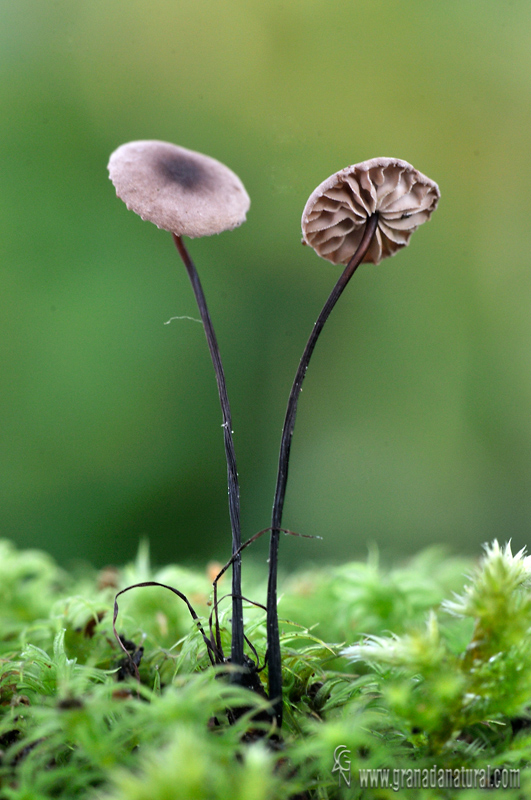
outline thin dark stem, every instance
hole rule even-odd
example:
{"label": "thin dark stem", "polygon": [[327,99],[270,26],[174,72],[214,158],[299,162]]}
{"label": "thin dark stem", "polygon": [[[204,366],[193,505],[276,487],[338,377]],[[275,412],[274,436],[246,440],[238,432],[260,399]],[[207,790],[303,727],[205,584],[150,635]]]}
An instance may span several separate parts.
{"label": "thin dark stem", "polygon": [[278,727],[282,725],[282,685],[281,662],[277,604],[277,579],[279,539],[288,474],[290,452],[299,396],[310,359],[322,329],[335,305],[355,271],[368,251],[377,227],[378,217],[376,213],[369,218],[360,244],[336,284],[317,319],[302,356],[289,397],[281,440],[277,480],[272,516],[269,562],[269,571],[267,601],[267,625],[269,696],[272,703]]}
{"label": "thin dark stem", "polygon": [[[229,511],[232,533],[232,552],[234,556],[232,575],[232,622],[231,661],[238,666],[244,667],[244,636],[241,583],[241,558],[240,554],[241,540],[240,509],[239,487],[233,438],[231,414],[223,367],[216,337],[197,270],[180,236],[173,234],[174,242],[187,270],[196,299],[203,324],[215,372],[222,413],[225,451],[227,464]],[[241,673],[234,671],[234,682],[241,682]]]}

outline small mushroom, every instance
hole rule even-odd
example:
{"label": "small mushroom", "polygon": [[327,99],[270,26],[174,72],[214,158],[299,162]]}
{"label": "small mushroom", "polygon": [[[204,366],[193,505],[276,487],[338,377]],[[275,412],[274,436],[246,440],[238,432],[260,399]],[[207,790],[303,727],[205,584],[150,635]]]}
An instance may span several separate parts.
{"label": "small mushroom", "polygon": [[268,671],[269,693],[278,727],[282,725],[282,677],[277,602],[278,547],[288,475],[290,453],[299,397],[311,356],[325,323],[358,266],[363,262],[376,264],[407,244],[413,231],[430,217],[437,205],[440,195],[437,184],[404,161],[390,158],[375,158],[346,168],[336,173],[319,185],[309,197],[302,215],[303,243],[309,244],[319,255],[335,264],[346,264],[345,268],[327,300],[313,328],[300,361],[290,394],[281,438],[277,478],[272,514],[267,603]]}
{"label": "small mushroom", "polygon": [[185,236],[194,237],[206,236],[232,229],[244,223],[250,204],[250,199],[240,179],[227,167],[215,159],[170,143],[156,140],[143,140],[125,143],[112,153],[108,165],[109,175],[118,195],[130,210],[161,228],[171,232],[179,254],[187,270],[200,312],[215,372],[222,413],[228,481],[229,509],[232,533],[233,570],[232,581],[232,634],[231,661],[242,669],[234,674],[234,682],[241,683],[245,668],[240,556],[241,536],[239,486],[233,437],[231,413],[223,367],[215,333],[197,270],[181,237]]}
{"label": "small mushroom", "polygon": [[131,141],[119,147],[110,157],[108,169],[117,194],[125,203],[127,207],[141,217],[178,236],[187,236],[193,238],[215,234],[235,228],[244,222],[251,201],[239,177],[222,163],[210,157],[167,142],[155,140]]}
{"label": "small mushroom", "polygon": [[383,258],[392,255],[408,244],[411,235],[419,225],[428,220],[437,205],[440,195],[439,189],[436,183],[415,169],[405,160],[381,157],[368,160],[342,169],[321,183],[310,196],[303,211],[302,222],[303,241],[314,249],[323,258],[335,264],[347,264],[359,245],[369,216],[378,212],[378,225],[376,234],[364,258],[363,262],[378,264]]}

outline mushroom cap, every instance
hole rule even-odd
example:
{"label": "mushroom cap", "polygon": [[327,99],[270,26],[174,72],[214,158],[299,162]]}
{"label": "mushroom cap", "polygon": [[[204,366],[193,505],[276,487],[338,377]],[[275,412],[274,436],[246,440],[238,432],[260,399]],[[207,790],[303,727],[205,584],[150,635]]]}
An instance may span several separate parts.
{"label": "mushroom cap", "polygon": [[197,152],[166,142],[155,140],[141,140],[123,144],[111,154],[108,166],[110,178],[115,187],[117,195],[125,202],[127,208],[162,228],[180,236],[198,237],[210,235],[235,228],[244,222],[250,205],[250,199],[241,181],[234,172],[217,160]]}
{"label": "mushroom cap", "polygon": [[363,262],[378,264],[383,258],[392,255],[408,244],[411,235],[419,225],[428,220],[437,205],[440,195],[439,189],[436,183],[412,167],[409,163],[399,159],[381,157],[372,159],[344,168],[321,183],[310,196],[303,211],[302,222],[303,243],[310,245],[319,255],[335,264],[347,264],[359,245],[369,216],[378,211],[378,225],[375,234]]}

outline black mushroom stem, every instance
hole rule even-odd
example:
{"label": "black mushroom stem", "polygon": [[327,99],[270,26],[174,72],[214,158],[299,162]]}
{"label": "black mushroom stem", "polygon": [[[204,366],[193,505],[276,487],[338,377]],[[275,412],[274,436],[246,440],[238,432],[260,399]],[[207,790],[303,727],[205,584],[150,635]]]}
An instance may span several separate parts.
{"label": "black mushroom stem", "polygon": [[239,552],[241,541],[240,504],[239,486],[233,437],[231,413],[224,372],[217,340],[197,270],[180,236],[172,233],[176,247],[188,273],[199,310],[214,368],[222,412],[224,441],[227,466],[229,511],[232,534],[232,553],[234,557],[232,572],[232,620],[231,663],[240,669],[231,674],[233,682],[241,684],[244,670],[244,634],[241,583],[241,556]]}
{"label": "black mushroom stem", "polygon": [[356,251],[348,263],[327,300],[312,330],[299,364],[289,397],[281,439],[277,479],[272,516],[269,561],[269,572],[267,598],[267,632],[269,696],[278,728],[282,723],[282,675],[277,603],[277,581],[279,540],[287,482],[291,443],[294,430],[299,396],[310,359],[320,334],[330,314],[354,273],[368,251],[378,225],[378,214],[374,213],[368,218],[364,234]]}

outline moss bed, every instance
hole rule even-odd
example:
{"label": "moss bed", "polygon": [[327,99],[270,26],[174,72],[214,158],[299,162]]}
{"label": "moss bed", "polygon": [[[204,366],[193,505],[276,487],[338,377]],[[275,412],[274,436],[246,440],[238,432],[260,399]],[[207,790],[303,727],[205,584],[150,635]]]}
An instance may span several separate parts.
{"label": "moss bed", "polygon": [[[393,569],[382,569],[373,555],[367,562],[303,571],[283,580],[280,604],[285,722],[280,736],[268,725],[265,696],[230,684],[225,670],[210,667],[204,641],[182,601],[160,588],[139,588],[121,597],[117,628],[139,672],[140,684],[112,632],[114,594],[134,582],[156,580],[185,592],[207,630],[214,568],[151,567],[147,546],[141,546],[136,561],[123,567],[67,574],[45,552],[17,550],[9,541],[0,544],[0,798],[10,800],[77,798],[116,800],[273,800],[287,798],[387,798],[401,793],[409,798],[457,797],[484,798],[486,785],[500,788],[499,797],[531,797],[531,635],[531,563],[525,555],[492,542],[477,563],[430,550]],[[245,608],[245,632],[263,665],[266,647],[265,612],[250,605]],[[262,602],[266,593],[249,564],[243,594]],[[221,605],[220,632],[225,653],[230,651],[230,609],[228,599]],[[238,709],[237,721],[229,725],[227,709]],[[259,674],[265,689],[267,666]]]}

